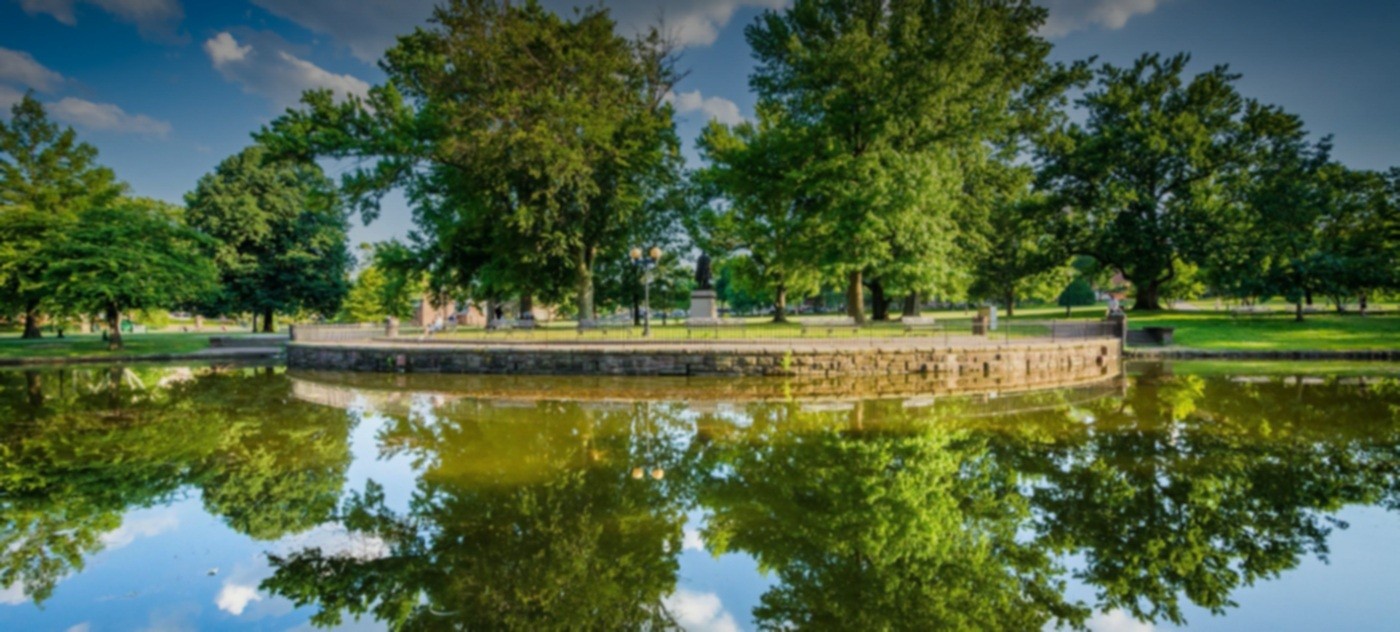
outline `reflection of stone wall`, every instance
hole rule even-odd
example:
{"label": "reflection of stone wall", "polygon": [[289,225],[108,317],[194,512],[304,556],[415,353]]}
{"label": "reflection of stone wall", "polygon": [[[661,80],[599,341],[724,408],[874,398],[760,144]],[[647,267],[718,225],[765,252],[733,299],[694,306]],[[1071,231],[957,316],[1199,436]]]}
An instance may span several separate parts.
{"label": "reflection of stone wall", "polygon": [[957,384],[958,390],[1009,387],[1047,386],[1120,374],[1121,352],[1116,340],[1103,339],[1055,343],[1034,343],[960,348],[847,348],[819,349],[667,347],[591,348],[506,347],[433,347],[337,344],[294,344],[288,348],[288,366],[295,369],[372,372],[540,375],[753,376],[833,377],[920,374]]}

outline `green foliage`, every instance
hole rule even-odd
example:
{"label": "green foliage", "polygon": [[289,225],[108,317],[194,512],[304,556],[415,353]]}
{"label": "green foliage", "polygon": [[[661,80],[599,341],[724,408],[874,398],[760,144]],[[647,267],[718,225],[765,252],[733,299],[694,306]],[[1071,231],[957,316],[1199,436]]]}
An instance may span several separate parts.
{"label": "green foliage", "polygon": [[703,252],[726,259],[732,255],[747,286],[772,300],[775,322],[785,321],[789,293],[799,298],[816,291],[820,273],[819,262],[811,256],[825,229],[818,214],[818,200],[807,194],[808,186],[802,179],[810,152],[801,137],[801,131],[773,108],[759,110],[760,124],[744,123],[731,128],[712,121],[699,139],[699,151],[710,166],[692,175],[692,182],[700,196],[687,223],[691,236]]}
{"label": "green foliage", "polygon": [[1055,207],[1069,210],[1060,228],[1078,253],[1091,255],[1102,264],[1122,271],[1137,290],[1135,309],[1160,310],[1160,287],[1175,278],[1177,260],[1197,261],[1213,227],[1221,220],[1224,177],[1244,167],[1241,133],[1254,113],[1279,114],[1241,97],[1233,85],[1238,78],[1222,65],[1188,80],[1183,77],[1190,57],[1145,55],[1126,69],[1106,64],[1097,70],[1095,85],[1077,101],[1087,117],[1083,123],[1063,123],[1043,139],[1038,149],[1041,186],[1056,193]]}
{"label": "green foliage", "polygon": [[219,241],[216,259],[222,280],[222,293],[201,308],[208,314],[249,313],[265,316],[265,331],[272,331],[271,314],[312,310],[328,316],[335,313],[349,289],[348,275],[353,262],[347,246],[348,219],[332,183],[314,162],[271,156],[266,149],[255,144],[221,162],[215,171],[202,177],[194,190],[186,196],[189,223]]}
{"label": "green foliage", "polygon": [[807,152],[799,174],[788,179],[803,183],[804,207],[821,225],[821,247],[813,251],[829,278],[847,277],[850,315],[863,322],[862,285],[868,280],[873,293],[948,290],[960,284],[964,248],[973,241],[962,234],[965,225],[976,222],[980,207],[969,181],[998,158],[992,150],[1011,151],[1016,132],[1041,120],[1042,106],[1058,97],[1052,70],[1045,60],[1051,45],[1036,35],[1046,11],[1022,0],[993,1],[911,2],[800,0],[787,10],[766,12],[745,31],[758,65],[750,81],[759,98],[759,112],[781,112],[798,127]]}
{"label": "green foliage", "polygon": [[403,187],[414,207],[416,230],[411,244],[421,270],[431,273],[433,287],[466,290],[486,299],[521,293],[557,301],[570,288],[585,317],[594,312],[594,268],[599,259],[625,256],[634,227],[678,172],[679,148],[666,95],[676,77],[660,33],[654,30],[633,42],[618,35],[606,9],[589,6],[566,19],[531,2],[472,1],[439,5],[430,27],[402,37],[381,62],[388,82],[371,90],[368,102],[334,103],[329,92],[307,93],[304,110],[289,112],[259,136],[283,154],[369,159],[371,166],[346,173],[342,186],[368,218],[374,216],[379,198],[392,188]]}
{"label": "green foliage", "polygon": [[64,229],[62,237],[47,244],[41,252],[50,263],[46,275],[46,284],[56,303],[84,313],[101,313],[106,316],[114,349],[122,348],[119,327],[121,315],[129,311],[172,307],[197,301],[216,290],[218,274],[210,256],[215,244],[208,237],[183,225],[166,214],[140,205],[120,205],[110,209],[91,209],[79,214],[72,225]]}
{"label": "green foliage", "polygon": [[41,308],[53,307],[45,280],[50,261],[39,252],[61,234],[61,229],[80,212],[113,204],[127,187],[116,180],[112,171],[96,163],[97,151],[93,146],[78,141],[72,128],[61,129],[48,119],[43,107],[30,93],[12,107],[9,120],[0,120],[0,313],[23,313],[26,319],[26,337],[39,337],[37,321]]}
{"label": "green foliage", "polygon": [[983,239],[984,248],[977,258],[969,293],[972,298],[1000,301],[1006,308],[1008,317],[1013,315],[1017,300],[1051,300],[1073,272],[1066,264],[1070,254],[1064,244],[1045,228],[1051,221],[1052,209],[1043,198],[1026,197],[1022,199],[1009,199],[993,205],[987,224],[987,233]]}
{"label": "green foliage", "polygon": [[1066,307],[1093,306],[1097,301],[1096,293],[1087,278],[1077,275],[1058,297],[1057,304]]}
{"label": "green foliage", "polygon": [[291,398],[289,380],[269,370],[198,370],[188,379],[164,382],[176,370],[156,368],[108,368],[0,372],[0,519],[0,584],[18,589],[39,605],[49,598],[60,580],[83,569],[86,559],[105,548],[104,535],[116,530],[129,510],[168,503],[183,497],[191,487],[201,488],[207,510],[226,519],[236,531],[270,540],[304,530],[329,519],[349,464],[349,417],[342,411],[301,403]]}

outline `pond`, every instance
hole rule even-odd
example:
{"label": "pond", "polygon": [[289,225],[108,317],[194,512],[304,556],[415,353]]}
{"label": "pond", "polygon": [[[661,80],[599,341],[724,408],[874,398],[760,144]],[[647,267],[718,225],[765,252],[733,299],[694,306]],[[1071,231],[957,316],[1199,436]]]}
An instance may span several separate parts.
{"label": "pond", "polygon": [[1394,366],[1292,366],[1255,364],[1136,365],[1124,379],[1063,390],[964,396],[850,384],[848,391],[779,382],[603,380],[301,374],[274,367],[132,367],[0,372],[0,630],[411,628],[415,629],[1008,629],[1392,629],[1400,614],[1400,392]]}

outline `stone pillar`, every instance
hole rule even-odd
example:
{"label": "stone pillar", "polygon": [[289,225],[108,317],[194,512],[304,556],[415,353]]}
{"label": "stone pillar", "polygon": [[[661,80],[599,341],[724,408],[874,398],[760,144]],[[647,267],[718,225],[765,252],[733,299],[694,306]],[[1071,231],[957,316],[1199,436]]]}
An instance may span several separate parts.
{"label": "stone pillar", "polygon": [[975,336],[984,336],[988,335],[991,323],[992,313],[990,307],[980,307],[973,319],[972,324],[972,334]]}
{"label": "stone pillar", "polygon": [[396,338],[399,334],[399,320],[392,316],[386,318],[385,323],[385,335],[389,338]]}
{"label": "stone pillar", "polygon": [[1110,324],[1110,328],[1114,337],[1118,338],[1120,342],[1120,351],[1126,347],[1128,335],[1128,318],[1125,312],[1121,311],[1117,311],[1109,314],[1105,317],[1104,322]]}

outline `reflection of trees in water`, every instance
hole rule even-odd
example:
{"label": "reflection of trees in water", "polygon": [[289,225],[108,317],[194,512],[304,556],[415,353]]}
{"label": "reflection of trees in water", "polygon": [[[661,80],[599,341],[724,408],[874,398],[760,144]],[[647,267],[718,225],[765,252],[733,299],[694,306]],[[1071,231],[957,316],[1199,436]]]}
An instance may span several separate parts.
{"label": "reflection of trees in water", "polygon": [[703,537],[714,552],[746,551],[779,580],[764,596],[754,613],[759,626],[829,629],[966,629],[970,628],[1039,629],[1050,619],[1081,623],[1088,611],[1064,602],[1058,568],[1040,546],[1018,541],[1017,529],[1030,518],[1030,505],[995,462],[985,458],[983,442],[945,424],[912,424],[914,414],[895,403],[870,402],[837,412],[807,412],[797,405],[758,405],[747,409],[753,425],[721,439],[705,455],[712,476],[699,486],[701,504],[713,512]]}
{"label": "reflection of trees in water", "polygon": [[643,404],[603,407],[564,403],[501,407],[460,401],[426,417],[418,414],[392,420],[379,438],[387,453],[409,455],[423,471],[406,514],[388,509],[377,485],[351,497],[344,507],[346,527],[385,540],[389,554],[372,559],[307,550],[272,560],[276,573],[262,586],[301,604],[318,604],[317,625],[338,624],[342,611],[358,615],[368,613],[401,629],[626,629],[671,627],[661,600],[675,588],[687,489],[684,429],[677,407]]}
{"label": "reflection of trees in water", "polygon": [[[395,419],[380,438],[385,453],[409,455],[424,472],[407,513],[391,512],[374,486],[345,505],[346,525],[389,541],[390,554],[371,560],[305,551],[275,561],[277,572],[264,587],[321,609],[317,623],[337,622],[341,612],[367,613],[403,628],[552,628],[591,622],[606,628],[659,627],[669,623],[660,600],[674,589],[683,509],[699,506],[710,515],[703,536],[711,552],[746,552],[777,579],[753,613],[760,626],[870,629],[957,628],[1036,629],[1052,623],[1081,625],[1093,608],[1121,608],[1144,620],[1182,621],[1182,598],[1219,613],[1237,589],[1294,567],[1304,555],[1325,554],[1333,514],[1347,504],[1395,504],[1400,441],[1400,391],[1393,382],[1364,386],[1149,375],[1135,380],[1125,395],[1076,406],[1053,405],[1054,393],[1041,394],[1031,412],[987,418],[970,399],[921,409],[884,401],[817,406],[765,403],[707,409],[630,404],[607,408],[570,403],[508,404],[459,401],[436,414]],[[1063,586],[1072,575],[1096,589],[1094,604],[1066,603]],[[1056,560],[1078,553],[1084,567],[1064,569]],[[665,472],[659,481],[647,475],[654,466]]]}
{"label": "reflection of trees in water", "polygon": [[[1049,623],[1081,624],[1089,608],[1120,608],[1144,620],[1180,622],[1187,602],[1222,612],[1240,588],[1292,569],[1307,555],[1325,555],[1336,512],[1349,504],[1400,506],[1400,391],[1394,380],[1365,386],[1277,378],[1259,381],[1152,374],[1134,379],[1124,396],[1056,406],[1057,393],[1035,394],[1031,412],[986,417],[971,399],[914,409],[889,400],[823,406],[760,402],[733,408],[657,404],[503,403],[463,400],[389,419],[378,439],[384,456],[406,457],[421,474],[408,507],[391,507],[373,483],[343,503],[338,518],[351,530],[386,543],[372,555],[303,550],[273,560],[276,571],[263,587],[319,610],[316,623],[336,622],[344,613],[367,614],[401,628],[644,628],[673,626],[663,600],[675,591],[685,512],[699,508],[711,516],[702,534],[710,551],[748,553],[776,580],[752,615],[763,625],[855,628],[958,627],[1037,628]],[[0,373],[0,586],[19,585],[41,602],[59,578],[78,570],[129,509],[163,504],[189,489],[200,489],[205,507],[242,533],[266,540],[302,530],[332,517],[348,462],[349,414],[296,402],[283,375],[259,371],[177,374],[146,370]],[[1073,576],[1095,589],[1093,604],[1066,603],[1063,585]]]}
{"label": "reflection of trees in water", "polygon": [[82,569],[85,558],[103,549],[102,535],[121,526],[122,515],[133,509],[167,504],[192,487],[202,489],[207,508],[242,533],[267,540],[305,529],[326,519],[335,505],[350,458],[348,447],[349,420],[343,412],[313,407],[292,399],[288,380],[276,372],[247,370],[230,372],[115,368],[111,369],[0,372],[0,586],[19,586],[38,603],[48,598],[58,580]]}
{"label": "reflection of trees in water", "polygon": [[1090,406],[1093,423],[1076,426],[1051,443],[1017,444],[1014,430],[1007,433],[1008,452],[1032,454],[1021,474],[1037,479],[1032,494],[1039,540],[1059,553],[1082,553],[1086,564],[1079,577],[1097,589],[1100,607],[1122,608],[1142,619],[1183,622],[1179,595],[1217,614],[1232,605],[1232,592],[1295,567],[1305,554],[1326,555],[1326,537],[1338,523],[1329,516],[1348,504],[1380,504],[1388,493],[1392,499],[1400,456],[1400,423],[1393,391],[1335,384],[1303,387],[1278,379],[1255,384],[1194,377],[1143,376],[1123,400]]}

